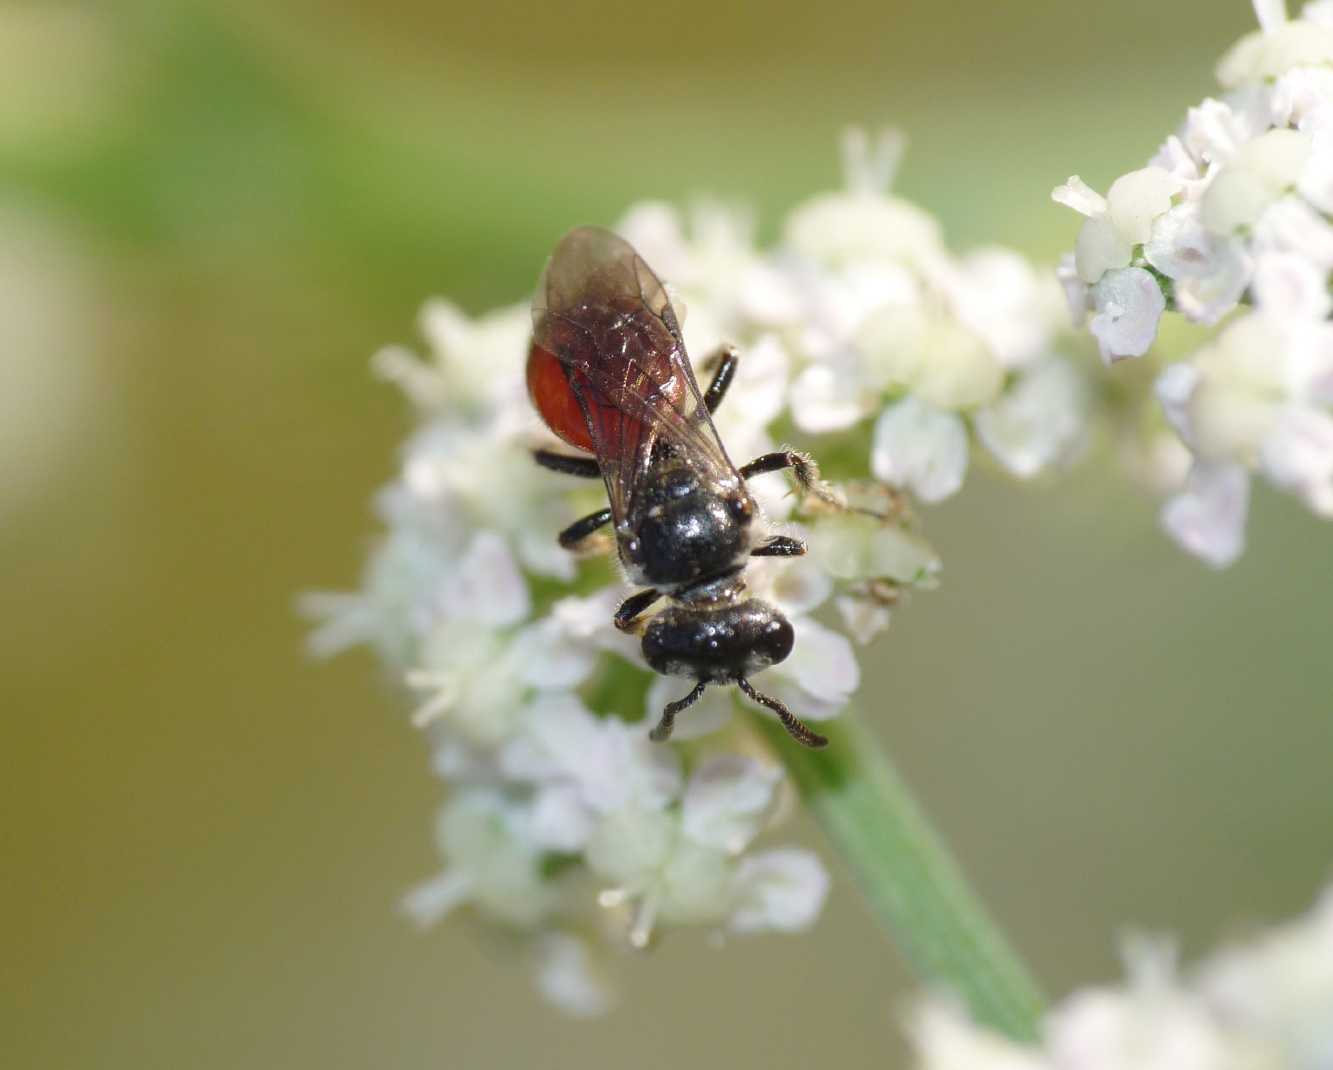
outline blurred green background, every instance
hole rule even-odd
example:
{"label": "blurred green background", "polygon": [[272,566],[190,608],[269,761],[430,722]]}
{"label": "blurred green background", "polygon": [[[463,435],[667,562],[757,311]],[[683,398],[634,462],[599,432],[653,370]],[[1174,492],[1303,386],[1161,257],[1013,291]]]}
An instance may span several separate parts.
{"label": "blurred green background", "polygon": [[[1243,0],[796,3],[765,5],[218,0],[214,2],[0,5],[0,452],[4,865],[0,896],[0,1063],[7,1067],[806,1067],[895,1067],[904,1058],[896,1021],[912,984],[841,875],[826,917],[810,938],[737,941],[720,954],[696,934],[678,935],[629,971],[623,1009],[597,1025],[566,1022],[540,1004],[520,967],[462,923],[421,936],[395,914],[396,897],[437,865],[429,834],[439,793],[422,748],[366,654],[315,667],[304,660],[294,591],[353,584],[375,526],[366,500],[391,471],[408,415],[398,397],[367,375],[366,357],[384,342],[412,340],[418,304],[443,293],[476,310],[524,296],[555,237],[576,221],[611,222],[633,200],[708,192],[753,203],[768,234],[787,205],[837,181],[836,137],[846,122],[897,123],[912,139],[898,188],[942,217],[954,245],[997,240],[1050,260],[1074,238],[1075,221],[1046,195],[1073,170],[1098,187],[1141,161],[1212,83],[1213,60],[1253,19]],[[946,562],[946,584],[899,615],[870,682],[883,737],[1052,991],[1118,974],[1113,939],[1123,922],[1180,932],[1187,951],[1304,907],[1327,876],[1333,839],[1330,532],[1285,498],[1258,493],[1247,556],[1222,577],[1185,558],[1156,531],[1152,505],[1102,465],[1059,487],[1033,490],[980,479],[928,521]]]}

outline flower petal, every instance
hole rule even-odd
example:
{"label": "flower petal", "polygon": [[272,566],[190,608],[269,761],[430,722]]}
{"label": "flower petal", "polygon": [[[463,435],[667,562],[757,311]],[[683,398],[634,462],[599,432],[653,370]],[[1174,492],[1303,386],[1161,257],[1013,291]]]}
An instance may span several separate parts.
{"label": "flower petal", "polygon": [[614,994],[607,980],[595,967],[591,950],[583,939],[555,931],[542,938],[539,946],[536,979],[538,989],[549,1002],[566,1013],[578,1018],[593,1018],[605,1014],[614,1003]]}
{"label": "flower petal", "polygon": [[1148,351],[1156,337],[1159,321],[1165,309],[1165,299],[1157,281],[1149,272],[1141,268],[1127,268],[1107,273],[1093,288],[1092,295],[1095,311],[1090,327],[1098,341],[1103,359],[1109,364],[1123,358],[1141,356]]}
{"label": "flower petal", "polygon": [[707,759],[691,777],[684,794],[682,806],[682,830],[695,841],[734,854],[739,853],[756,837],[770,815],[783,774],[780,766],[768,765],[740,754],[724,754]]}
{"label": "flower petal", "polygon": [[968,445],[965,425],[959,415],[941,410],[910,396],[885,409],[876,422],[871,457],[871,468],[876,477],[895,486],[906,486],[924,502],[938,502],[954,494],[961,487],[968,463]]}
{"label": "flower petal", "polygon": [[1069,178],[1066,183],[1055,188],[1050,196],[1054,202],[1068,207],[1085,216],[1090,217],[1101,215],[1106,212],[1108,205],[1107,199],[1093,191],[1079,176],[1075,175]]}
{"label": "flower petal", "polygon": [[1045,361],[1021,375],[999,400],[976,414],[975,423],[978,438],[1007,471],[1020,478],[1030,478],[1071,454],[1082,440],[1086,421],[1087,393],[1084,381],[1068,361],[1057,358]]}
{"label": "flower petal", "polygon": [[829,876],[822,863],[813,853],[798,849],[776,849],[742,859],[735,880],[737,904],[730,917],[729,926],[733,931],[744,933],[767,931],[798,932],[809,928],[818,919],[830,886]]}
{"label": "flower petal", "polygon": [[1245,525],[1249,496],[1249,476],[1241,465],[1196,461],[1188,477],[1184,490],[1167,501],[1161,510],[1161,521],[1165,529],[1183,548],[1215,568],[1225,568],[1234,562],[1244,550]]}

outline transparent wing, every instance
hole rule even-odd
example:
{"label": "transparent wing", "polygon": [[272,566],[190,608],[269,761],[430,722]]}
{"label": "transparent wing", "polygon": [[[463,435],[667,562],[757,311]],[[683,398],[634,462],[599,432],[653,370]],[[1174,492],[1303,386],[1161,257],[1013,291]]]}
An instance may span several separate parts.
{"label": "transparent wing", "polygon": [[739,481],[705,407],[681,339],[678,322],[662,283],[626,241],[607,230],[585,226],[571,231],[560,241],[539,283],[533,309],[535,343],[560,359],[584,414],[616,521],[629,514],[638,487],[656,459],[669,452],[712,478]]}

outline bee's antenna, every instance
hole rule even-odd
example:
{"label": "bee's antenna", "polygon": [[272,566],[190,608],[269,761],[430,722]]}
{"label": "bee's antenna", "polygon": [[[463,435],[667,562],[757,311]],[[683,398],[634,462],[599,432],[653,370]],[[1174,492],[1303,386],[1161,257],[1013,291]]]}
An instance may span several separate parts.
{"label": "bee's antenna", "polygon": [[812,748],[822,748],[828,744],[828,739],[816,733],[797,717],[780,701],[755,690],[748,680],[742,677],[736,680],[737,686],[751,699],[776,713],[787,732],[802,745]]}
{"label": "bee's antenna", "polygon": [[674,720],[677,714],[695,703],[702,695],[707,685],[707,681],[701,679],[692,690],[683,698],[669,703],[665,706],[658,723],[649,733],[649,738],[655,742],[663,742],[669,739],[674,727]]}

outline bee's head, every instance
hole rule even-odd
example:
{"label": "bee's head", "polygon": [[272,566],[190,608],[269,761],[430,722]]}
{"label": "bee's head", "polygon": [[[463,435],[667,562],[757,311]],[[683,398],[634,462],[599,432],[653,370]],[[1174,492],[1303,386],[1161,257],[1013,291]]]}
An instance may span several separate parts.
{"label": "bee's head", "polygon": [[777,608],[755,598],[714,607],[698,605],[679,605],[668,608],[650,620],[643,634],[642,653],[654,671],[667,675],[686,676],[702,681],[719,682],[741,679],[786,659],[794,645],[794,632],[791,624]]}

